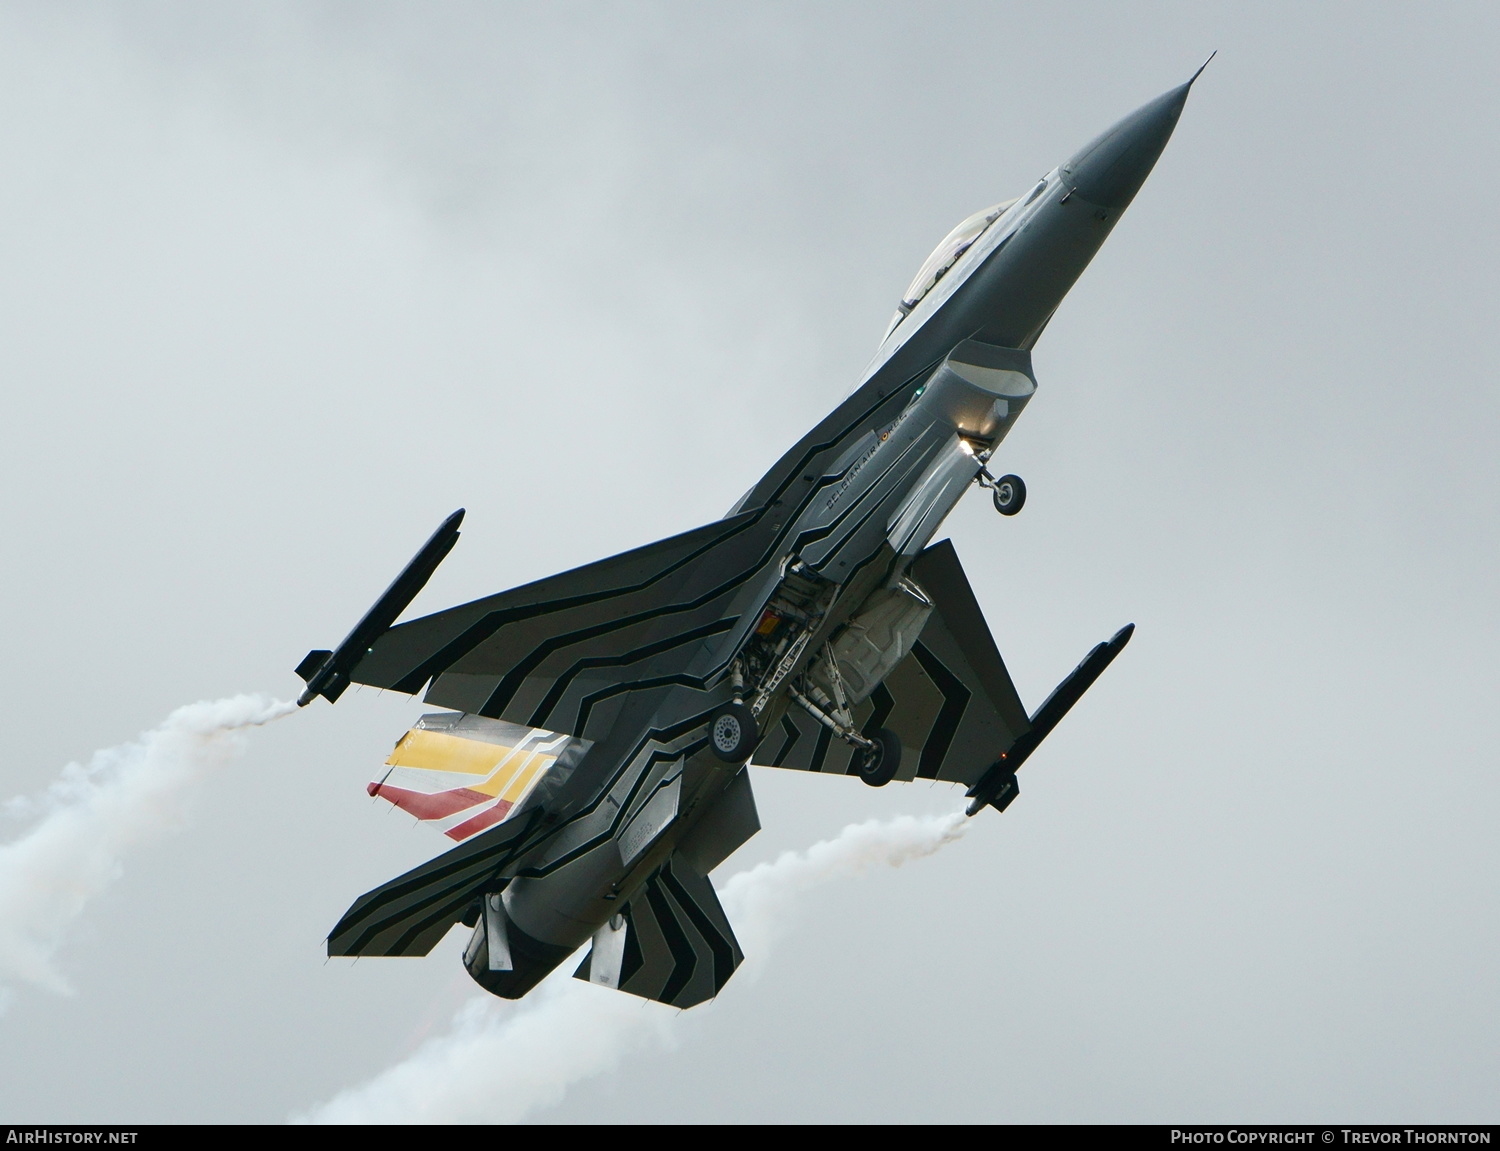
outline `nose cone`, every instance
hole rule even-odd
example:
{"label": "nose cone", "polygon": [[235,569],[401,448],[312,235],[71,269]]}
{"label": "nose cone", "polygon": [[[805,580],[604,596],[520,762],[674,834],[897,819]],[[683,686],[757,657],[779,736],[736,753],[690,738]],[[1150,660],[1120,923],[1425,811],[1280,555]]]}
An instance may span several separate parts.
{"label": "nose cone", "polygon": [[1115,209],[1127,207],[1146,179],[1173,133],[1193,82],[1191,80],[1146,104],[1103,133],[1062,166],[1063,179],[1075,188],[1079,197],[1098,206]]}

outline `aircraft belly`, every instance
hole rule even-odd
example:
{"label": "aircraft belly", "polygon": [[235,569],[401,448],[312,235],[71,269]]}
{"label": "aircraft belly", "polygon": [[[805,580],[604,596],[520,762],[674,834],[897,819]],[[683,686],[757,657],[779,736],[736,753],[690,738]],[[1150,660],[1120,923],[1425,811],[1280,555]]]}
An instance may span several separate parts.
{"label": "aircraft belly", "polygon": [[839,462],[860,472],[842,477],[830,496],[814,502],[798,528],[812,537],[801,549],[801,558],[818,572],[840,583],[866,563],[879,542],[888,541],[899,554],[914,555],[928,542],[982,467],[977,453],[1000,443],[1036,389],[1028,353],[962,339],[928,377],[886,434],[886,441],[867,447],[869,434],[845,451]]}
{"label": "aircraft belly", "polygon": [[913,555],[924,547],[941,523],[962,497],[979,472],[980,465],[971,447],[954,434],[886,524],[890,546],[899,554]]}
{"label": "aircraft belly", "polygon": [[[561,832],[545,846],[552,863],[537,858],[503,893],[508,919],[529,938],[553,947],[574,949],[600,929],[632,895],[623,886],[640,882],[631,876],[653,871],[685,835],[694,844],[690,856],[705,874],[759,828],[747,776],[703,756],[685,759],[681,755],[669,760],[649,760],[626,769],[608,801]],[[582,832],[592,835],[566,855],[559,850],[569,841],[576,843]],[[612,795],[621,789],[634,794],[629,802],[621,805]],[[685,790],[684,779],[691,773],[693,785]]]}
{"label": "aircraft belly", "polygon": [[[744,583],[723,614],[735,619],[733,627],[721,635],[704,641],[700,651],[687,668],[687,678],[705,683],[726,667],[743,646],[751,630],[760,620],[763,608],[781,582],[783,572],[779,561],[768,564]],[[714,705],[724,700],[716,695],[709,702]]]}
{"label": "aircraft belly", "polygon": [[542,878],[517,878],[504,891],[505,909],[511,921],[530,937],[546,944],[573,949],[585,942],[609,916],[609,904],[601,897],[623,870],[613,842],[605,842]]}
{"label": "aircraft belly", "polygon": [[845,582],[884,541],[891,506],[899,502],[914,479],[922,474],[931,453],[941,445],[945,437],[941,429],[927,428],[888,465],[876,458],[883,466],[864,489],[845,501],[838,514],[824,523],[814,522],[803,534],[813,536],[799,549],[802,560],[820,574],[839,583]]}
{"label": "aircraft belly", "polygon": [[937,438],[923,421],[907,416],[899,421],[884,443],[877,442],[872,432],[867,438],[874,444],[865,458],[847,472],[825,477],[822,485],[810,496],[807,507],[798,520],[799,533],[818,532],[821,536],[845,521],[875,493],[887,492],[923,466],[925,453],[931,449]]}
{"label": "aircraft belly", "polygon": [[652,790],[649,796],[626,825],[622,828],[616,841],[621,864],[628,867],[648,847],[656,840],[677,817],[681,798],[681,774],[679,773]]}

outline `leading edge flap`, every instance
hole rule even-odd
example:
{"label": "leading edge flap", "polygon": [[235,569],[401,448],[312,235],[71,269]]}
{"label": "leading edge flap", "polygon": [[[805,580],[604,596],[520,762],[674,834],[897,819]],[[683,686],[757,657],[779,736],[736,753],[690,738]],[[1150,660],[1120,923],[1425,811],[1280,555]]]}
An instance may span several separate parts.
{"label": "leading edge flap", "polygon": [[710,880],[679,852],[672,855],[595,935],[589,953],[575,973],[575,978],[681,1008],[691,1007],[717,996],[744,958]]}

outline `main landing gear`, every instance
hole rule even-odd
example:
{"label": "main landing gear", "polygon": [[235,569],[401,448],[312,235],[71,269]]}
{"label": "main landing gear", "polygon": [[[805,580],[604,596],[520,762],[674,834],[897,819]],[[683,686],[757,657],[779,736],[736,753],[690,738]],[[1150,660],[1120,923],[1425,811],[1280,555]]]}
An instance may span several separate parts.
{"label": "main landing gear", "polygon": [[872,786],[883,786],[899,776],[903,748],[899,737],[883,727],[865,733],[857,728],[845,683],[831,643],[817,666],[794,674],[830,605],[836,588],[827,582],[819,583],[797,563],[788,574],[780,593],[765,611],[749,645],[731,665],[728,678],[734,699],[708,714],[708,747],[713,756],[728,764],[741,765],[749,759],[761,737],[760,717],[769,702],[781,692],[853,749],[848,771]]}
{"label": "main landing gear", "polygon": [[894,779],[900,766],[902,748],[898,735],[886,728],[878,728],[871,734],[870,742],[873,746],[857,752],[856,772],[861,780],[869,786],[878,787],[884,786]]}
{"label": "main landing gear", "polygon": [[900,768],[902,747],[899,737],[887,728],[879,728],[867,733],[857,731],[837,659],[830,644],[825,659],[826,674],[834,695],[832,699],[808,676],[802,677],[802,691],[794,685],[788,687],[790,697],[814,718],[853,748],[852,772],[868,785],[877,787],[884,786],[895,778]]}
{"label": "main landing gear", "polygon": [[714,712],[709,720],[710,748],[715,756],[726,763],[742,764],[748,760],[759,738],[758,726],[751,708],[743,702],[735,701],[724,705]]}

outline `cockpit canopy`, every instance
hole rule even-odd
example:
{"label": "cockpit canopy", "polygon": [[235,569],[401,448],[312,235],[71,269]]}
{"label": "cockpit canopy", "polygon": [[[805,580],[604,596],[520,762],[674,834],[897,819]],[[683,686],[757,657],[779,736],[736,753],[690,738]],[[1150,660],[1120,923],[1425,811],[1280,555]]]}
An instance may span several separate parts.
{"label": "cockpit canopy", "polygon": [[1013,199],[978,212],[962,221],[943,239],[923,264],[902,298],[899,307],[901,316],[908,314],[993,222],[1017,201]]}

